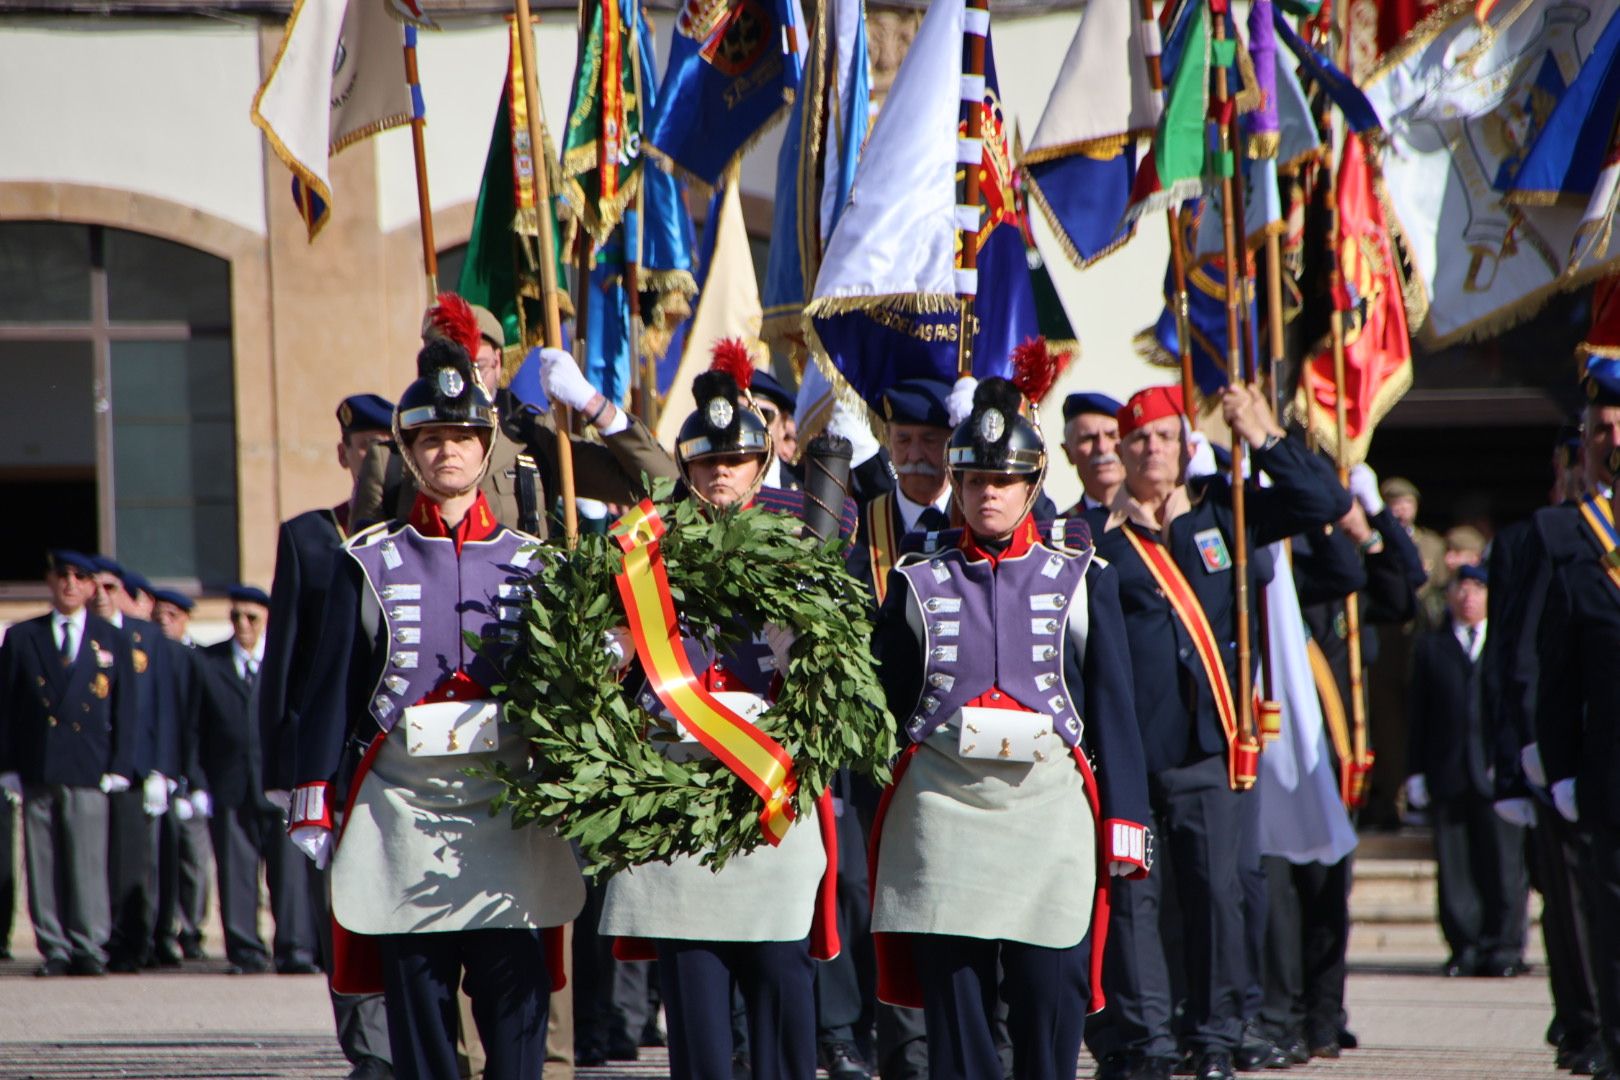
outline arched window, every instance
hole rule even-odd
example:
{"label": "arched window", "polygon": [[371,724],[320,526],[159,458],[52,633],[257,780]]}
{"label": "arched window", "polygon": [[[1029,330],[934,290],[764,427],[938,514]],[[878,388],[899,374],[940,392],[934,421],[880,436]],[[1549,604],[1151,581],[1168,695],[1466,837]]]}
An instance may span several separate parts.
{"label": "arched window", "polygon": [[238,577],[236,450],[229,263],[213,255],[141,233],[101,226],[50,222],[0,222],[0,498],[12,510],[14,527],[0,531],[0,582],[37,581],[48,549],[61,546],[106,552],[155,581],[216,588]]}

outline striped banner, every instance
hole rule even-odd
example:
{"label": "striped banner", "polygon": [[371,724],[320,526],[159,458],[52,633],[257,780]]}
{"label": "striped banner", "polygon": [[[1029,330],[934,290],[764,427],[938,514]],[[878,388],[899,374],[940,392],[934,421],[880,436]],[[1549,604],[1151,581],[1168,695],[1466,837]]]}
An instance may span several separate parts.
{"label": "striped banner", "polygon": [[1229,782],[1233,790],[1246,790],[1254,784],[1253,770],[1243,768],[1244,749],[1240,744],[1239,721],[1229,680],[1218,650],[1216,638],[1195,593],[1165,548],[1157,542],[1143,540],[1128,522],[1121,529],[1154,578],[1178,619],[1186,629],[1204,669],[1227,741]]}
{"label": "striped banner", "polygon": [[774,846],[784,837],[794,818],[791,800],[797,787],[790,755],[774,740],[715,698],[698,680],[683,646],[659,542],[665,528],[651,501],[645,499],[616,522],[610,531],[625,554],[623,568],[615,580],[625,609],[639,660],[658,699],[700,742],[757,794],[764,804],[760,819],[765,839]]}
{"label": "striped banner", "polygon": [[1608,501],[1588,492],[1580,501],[1580,510],[1585,524],[1603,556],[1602,561],[1605,572],[1616,587],[1620,587],[1620,544],[1613,518],[1613,511]]}

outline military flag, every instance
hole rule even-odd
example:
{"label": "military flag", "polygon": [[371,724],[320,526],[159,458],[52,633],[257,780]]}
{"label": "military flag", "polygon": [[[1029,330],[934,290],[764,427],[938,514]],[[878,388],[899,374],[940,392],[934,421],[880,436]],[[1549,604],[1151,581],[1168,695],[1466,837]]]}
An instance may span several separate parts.
{"label": "military flag", "polygon": [[681,361],[668,387],[655,432],[660,442],[673,452],[678,429],[695,407],[691,383],[696,374],[709,369],[716,343],[728,339],[740,342],[751,353],[756,368],[769,361],[769,350],[759,337],[763,314],[753,260],[743,216],[738,186],[734,180],[726,180],[716,194],[714,209],[706,230],[713,246],[704,266],[704,278],[695,313],[686,329]]}
{"label": "military flag", "polygon": [[[543,323],[539,257],[541,208],[537,204],[533,173],[536,157],[531,148],[526,95],[519,54],[515,19],[508,18],[509,54],[467,248],[456,291],[470,303],[486,307],[502,321],[509,351],[524,351],[535,342]],[[544,211],[553,215],[554,260],[557,281],[563,281],[562,254],[566,246],[565,230],[556,215],[560,177],[548,131],[539,159],[549,170],[551,204]],[[559,293],[559,301],[571,312],[566,293]]]}
{"label": "military flag", "polygon": [[762,292],[765,316],[763,337],[786,352],[803,349],[802,312],[814,284],[823,249],[849,197],[872,112],[864,0],[824,0],[811,32],[802,92],[793,101],[778,158],[772,234]]}
{"label": "military flag", "polygon": [[421,101],[405,81],[403,32],[384,6],[371,0],[298,0],[286,24],[281,44],[254,98],[249,114],[276,154],[293,173],[293,196],[311,242],[329,219],[334,197],[329,176],[330,156],[378,132],[411,122]]}
{"label": "military flag", "polygon": [[651,153],[678,172],[712,187],[754,141],[785,114],[801,85],[804,60],[803,16],[797,0],[686,0],[677,14],[666,82],[655,106],[650,106],[645,141]]}
{"label": "military flag", "polygon": [[598,243],[606,239],[635,199],[643,175],[641,148],[647,103],[641,81],[655,67],[639,0],[582,0],[578,59],[563,142],[562,166],[565,209]]}
{"label": "military flag", "polygon": [[[1227,385],[1227,293],[1229,282],[1224,256],[1216,255],[1187,269],[1186,330],[1191,354],[1194,385],[1206,398]],[[1166,367],[1179,367],[1181,350],[1181,321],[1177,315],[1173,272],[1167,267],[1164,282],[1165,307],[1155,326],[1138,334],[1135,343],[1138,352],[1147,362]],[[1238,283],[1240,305],[1247,311],[1240,325],[1248,328],[1246,355],[1256,355],[1254,329],[1258,317],[1251,275],[1242,275]],[[1206,205],[1202,216],[1210,214]]]}
{"label": "military flag", "polygon": [[1308,78],[1326,95],[1343,117],[1348,128],[1360,134],[1381,126],[1379,115],[1359,86],[1330,59],[1311,47],[1286,21],[1281,8],[1273,11],[1273,26],[1278,39],[1297,63],[1301,77]]}
{"label": "military flag", "polygon": [[1209,112],[1211,55],[1210,14],[1206,4],[1189,0],[1182,7],[1165,41],[1161,64],[1166,84],[1165,101],[1154,135],[1151,153],[1144,156],[1135,177],[1126,212],[1127,219],[1132,221],[1144,214],[1169,209],[1205,192],[1209,149],[1207,125]]}
{"label": "military flag", "polygon": [[1400,265],[1384,216],[1377,174],[1360,136],[1350,131],[1343,146],[1337,175],[1338,233],[1332,246],[1339,261],[1341,287],[1332,299],[1343,320],[1346,414],[1344,454],[1340,456],[1336,423],[1335,358],[1330,344],[1301,368],[1295,410],[1315,438],[1334,459],[1352,464],[1363,461],[1375,426],[1412,384],[1412,357]]}
{"label": "military flag", "polygon": [[[1012,188],[1012,172],[986,10],[968,8],[962,0],[936,0],[928,8],[870,136],[855,176],[850,201],[830,237],[807,314],[814,357],[869,403],[896,381],[914,377],[955,380],[967,344],[975,376],[1005,375],[1013,348],[1037,334],[1036,312]],[[985,72],[963,71],[967,35],[984,38]],[[963,205],[964,168],[978,169],[979,200]],[[969,139],[965,121],[977,109],[982,137]],[[971,244],[977,261],[965,265],[966,244]],[[972,297],[972,320],[967,319],[963,297]]]}
{"label": "military flag", "polygon": [[1528,316],[1557,291],[1612,271],[1620,257],[1606,226],[1594,229],[1582,206],[1516,204],[1504,197],[1571,87],[1571,78],[1592,57],[1616,9],[1615,0],[1563,0],[1557,5],[1514,5],[1507,11],[1493,11],[1484,25],[1467,11],[1416,30],[1367,81],[1367,94],[1390,132],[1391,146],[1384,168],[1391,208],[1411,259],[1418,304],[1412,320],[1433,347],[1488,334]]}
{"label": "military flag", "polygon": [[1590,328],[1585,338],[1577,348],[1577,356],[1582,359],[1594,356],[1609,359],[1620,360],[1620,277],[1601,278],[1595,285],[1592,300],[1592,318]]}
{"label": "military flag", "polygon": [[1164,107],[1164,93],[1153,86],[1149,58],[1158,59],[1158,22],[1140,19],[1134,4],[1122,1],[1087,6],[1031,143],[1019,161],[1029,195],[1047,218],[1069,259],[1084,268],[1130,240],[1135,222],[1125,217],[1136,172],[1138,140],[1153,133]]}

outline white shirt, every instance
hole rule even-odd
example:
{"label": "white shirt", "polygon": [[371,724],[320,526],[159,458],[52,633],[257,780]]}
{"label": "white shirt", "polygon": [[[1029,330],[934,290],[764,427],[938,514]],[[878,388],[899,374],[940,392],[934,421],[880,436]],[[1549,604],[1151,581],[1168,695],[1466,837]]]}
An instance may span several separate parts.
{"label": "white shirt", "polygon": [[783,487],[782,476],[781,459],[773,453],[764,473],[762,486],[779,488]]}
{"label": "white shirt", "polygon": [[1485,639],[1488,620],[1483,619],[1474,626],[1474,640],[1471,646],[1468,640],[1469,627],[1460,623],[1454,623],[1454,634],[1458,642],[1469,655],[1471,661],[1477,661],[1482,651]]}
{"label": "white shirt", "polygon": [[56,610],[51,613],[51,629],[54,649],[60,654],[62,647],[62,634],[64,625],[72,626],[69,644],[71,649],[69,661],[76,659],[84,637],[84,632],[87,620],[87,610],[81,608],[72,615],[66,615]]}
{"label": "white shirt", "polygon": [[[893,489],[905,532],[915,531],[918,519],[927,506],[914,502],[904,495],[903,491],[898,486]],[[952,488],[947,484],[939,497],[930,505],[949,516]]]}
{"label": "white shirt", "polygon": [[238,677],[245,680],[251,667],[251,671],[256,675],[262,663],[262,659],[264,651],[264,640],[262,636],[251,654],[242,648],[239,643],[232,639],[231,651],[233,661]]}

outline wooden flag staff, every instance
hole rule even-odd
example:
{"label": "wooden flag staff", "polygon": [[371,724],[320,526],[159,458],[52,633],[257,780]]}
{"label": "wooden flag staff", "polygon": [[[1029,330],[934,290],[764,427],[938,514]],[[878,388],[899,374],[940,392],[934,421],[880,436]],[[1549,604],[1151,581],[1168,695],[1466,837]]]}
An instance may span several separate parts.
{"label": "wooden flag staff", "polygon": [[[970,101],[964,88],[959,115],[964,127],[964,139],[968,144],[979,143],[980,155],[971,162],[958,161],[964,173],[958,199],[958,233],[961,245],[960,272],[976,274],[979,237],[982,226],[981,172],[984,103],[982,89],[976,98]],[[964,16],[963,61],[964,85],[974,81],[982,85],[986,69],[986,45],[989,29],[989,0],[967,0]],[[958,291],[960,307],[959,324],[959,377],[972,375],[976,285],[973,292]]]}
{"label": "wooden flag staff", "polygon": [[424,266],[429,303],[433,303],[439,292],[437,256],[425,150],[425,116],[422,109],[416,45],[416,27],[406,26],[404,41],[404,61],[406,80],[412,96],[412,119],[410,124],[419,210],[419,220]]}

